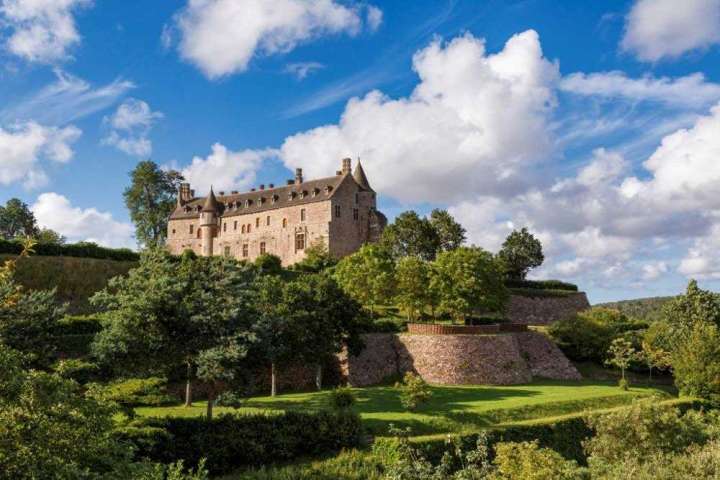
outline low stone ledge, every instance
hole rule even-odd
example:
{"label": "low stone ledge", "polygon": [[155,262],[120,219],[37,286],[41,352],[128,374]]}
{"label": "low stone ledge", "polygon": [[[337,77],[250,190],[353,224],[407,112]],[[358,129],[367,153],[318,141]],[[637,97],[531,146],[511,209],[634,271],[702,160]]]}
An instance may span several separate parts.
{"label": "low stone ledge", "polygon": [[407,323],[407,334],[432,335],[461,335],[465,334],[476,335],[480,335],[495,334],[507,332],[522,332],[527,331],[527,324],[501,324],[479,325],[457,325],[435,324]]}

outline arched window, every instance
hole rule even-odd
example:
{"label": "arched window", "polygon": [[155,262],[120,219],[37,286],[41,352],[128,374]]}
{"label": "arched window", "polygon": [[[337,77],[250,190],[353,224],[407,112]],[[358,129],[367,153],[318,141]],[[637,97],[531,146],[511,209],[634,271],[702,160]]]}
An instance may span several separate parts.
{"label": "arched window", "polygon": [[287,227],[287,218],[283,218],[282,223],[282,227],[285,228]]}
{"label": "arched window", "polygon": [[244,234],[246,233],[246,229],[245,225],[242,225],[241,229],[241,233]]}

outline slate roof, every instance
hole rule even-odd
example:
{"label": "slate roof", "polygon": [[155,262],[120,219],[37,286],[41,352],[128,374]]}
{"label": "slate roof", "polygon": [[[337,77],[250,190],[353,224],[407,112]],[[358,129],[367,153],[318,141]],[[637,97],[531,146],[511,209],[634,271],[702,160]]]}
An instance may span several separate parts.
{"label": "slate roof", "polygon": [[314,180],[310,180],[299,184],[293,184],[234,194],[216,195],[211,191],[209,197],[196,197],[177,207],[169,219],[185,219],[198,217],[201,210],[205,211],[205,205],[215,199],[217,212],[223,217],[259,213],[275,209],[324,201],[330,199],[344,180],[353,178],[348,173]]}

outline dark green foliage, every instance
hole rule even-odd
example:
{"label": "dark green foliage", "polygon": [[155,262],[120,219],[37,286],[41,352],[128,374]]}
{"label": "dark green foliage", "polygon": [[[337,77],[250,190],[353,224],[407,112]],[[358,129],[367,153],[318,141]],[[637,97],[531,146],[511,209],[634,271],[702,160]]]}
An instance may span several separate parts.
{"label": "dark green foliage", "polygon": [[[72,244],[59,244],[39,243],[33,247],[34,255],[45,256],[62,256],[88,258],[116,260],[119,261],[137,261],[139,258],[139,254],[129,249],[124,248],[114,249],[103,247],[91,242],[81,242]],[[5,254],[18,255],[22,250],[22,243],[18,241],[0,239],[0,254]]]}
{"label": "dark green foliage", "polygon": [[407,211],[398,215],[393,223],[389,225],[384,229],[381,242],[391,253],[395,259],[407,256],[415,256],[425,260],[434,260],[440,246],[440,237],[428,218],[420,217],[415,211]]}
{"label": "dark green foliage", "polygon": [[678,334],[687,333],[695,325],[699,323],[709,323],[720,327],[720,297],[715,293],[705,290],[700,289],[695,280],[691,280],[688,284],[685,295],[680,295],[668,302],[663,306],[662,313],[663,319],[679,330]]}
{"label": "dark green foliage", "polygon": [[317,273],[330,269],[336,265],[338,260],[329,255],[326,245],[322,242],[318,242],[305,249],[305,257],[301,261],[294,264],[291,268],[296,271],[302,272]]}
{"label": "dark green foliage", "polygon": [[67,315],[60,319],[54,327],[53,330],[53,334],[58,336],[65,335],[88,334],[97,334],[102,328],[101,317],[96,314],[94,315]]}
{"label": "dark green foliage", "polygon": [[420,406],[428,402],[432,395],[432,391],[427,383],[418,375],[411,372],[406,372],[403,378],[402,382],[398,382],[395,386],[399,393],[401,405],[408,410],[413,411],[417,410]]}
{"label": "dark green foliage", "polygon": [[559,290],[577,292],[578,290],[578,286],[574,284],[569,283],[558,280],[532,280],[507,278],[504,282],[506,287],[511,288],[546,290]]}
{"label": "dark green foliage", "polygon": [[89,382],[97,379],[100,369],[97,364],[79,359],[64,359],[57,362],[53,367],[54,371],[63,378],[71,379],[83,385]]}
{"label": "dark green foliage", "polygon": [[179,172],[172,170],[164,170],[152,161],[141,161],[131,173],[131,184],[123,193],[126,206],[129,210],[131,219],[135,225],[135,236],[139,244],[148,247],[155,247],[163,245],[167,235],[167,225],[168,219],[176,205],[176,197],[178,188],[183,179]]}
{"label": "dark green foliage", "polygon": [[687,338],[682,341],[678,347],[672,354],[671,359],[676,384],[681,393],[712,401],[715,405],[720,405],[720,334],[716,325],[699,321],[690,331]]}
{"label": "dark green foliage", "polygon": [[543,264],[544,258],[541,242],[528,232],[527,228],[522,228],[520,231],[514,230],[505,240],[500,251],[498,252],[498,256],[502,263],[507,276],[512,279],[524,280],[530,269],[535,268]]}
{"label": "dark green foliage", "polygon": [[157,377],[152,377],[148,378],[135,378],[115,381],[106,385],[93,385],[93,395],[97,398],[116,403],[123,407],[150,406],[159,406],[175,402],[176,398],[167,394],[165,389],[166,385],[166,379]]}
{"label": "dark green foliage", "polygon": [[568,357],[577,361],[593,361],[599,363],[603,363],[607,357],[607,352],[614,339],[629,332],[645,329],[647,325],[628,318],[616,310],[598,307],[579,313],[572,317],[555,322],[549,326],[548,333]]}
{"label": "dark green foliage", "polygon": [[47,228],[43,228],[34,236],[35,240],[40,244],[62,245],[66,243],[66,238],[53,230]]}
{"label": "dark green foliage", "polygon": [[439,246],[439,251],[448,251],[456,249],[463,245],[466,239],[466,231],[446,210],[434,209],[431,213],[429,220],[431,225],[435,231]]}
{"label": "dark green foliage", "polygon": [[662,319],[662,309],[664,305],[675,297],[651,297],[645,298],[604,303],[595,305],[595,306],[608,308],[617,310],[629,317],[640,319],[650,323]]}
{"label": "dark green foliage", "polygon": [[267,253],[261,255],[256,258],[254,264],[259,270],[261,274],[277,275],[282,272],[282,266],[280,257],[276,255]]}
{"label": "dark green foliage", "polygon": [[92,345],[95,339],[95,334],[69,334],[67,335],[57,336],[53,338],[53,344],[56,345],[56,349],[58,356],[68,358],[81,358],[91,354]]}
{"label": "dark green foliage", "polygon": [[33,237],[37,235],[38,231],[37,223],[33,213],[29,208],[27,204],[16,198],[9,199],[5,206],[0,206],[0,238],[11,239],[21,237]]}
{"label": "dark green foliage", "polygon": [[219,406],[235,408],[239,408],[243,406],[245,398],[240,394],[234,391],[226,391],[217,396],[215,401],[215,405]]}
{"label": "dark green foliage", "polygon": [[330,394],[330,403],[333,409],[338,410],[344,410],[348,409],[354,405],[357,401],[356,397],[351,388],[347,387],[339,387],[332,390]]}
{"label": "dark green foliage", "polygon": [[135,430],[119,432],[119,438],[132,441],[138,448],[137,457],[167,463],[183,459],[187,465],[196,466],[203,457],[207,458],[206,468],[213,474],[222,474],[244,466],[267,464],[286,461],[302,456],[317,455],[357,446],[360,440],[361,424],[359,416],[350,412],[321,412],[311,413],[288,412],[277,415],[221,415],[211,421],[201,418],[182,418],[148,419],[135,423]]}

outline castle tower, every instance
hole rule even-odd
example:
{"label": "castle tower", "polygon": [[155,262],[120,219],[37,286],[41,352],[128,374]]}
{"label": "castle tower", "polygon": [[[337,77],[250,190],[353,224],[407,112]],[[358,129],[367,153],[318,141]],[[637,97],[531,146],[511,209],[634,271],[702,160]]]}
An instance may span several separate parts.
{"label": "castle tower", "polygon": [[216,236],[218,227],[217,220],[219,211],[219,207],[212,188],[212,186],[210,192],[206,199],[202,209],[200,217],[201,239],[201,252],[202,256],[213,256],[213,245],[214,237]]}
{"label": "castle tower", "polygon": [[361,164],[358,159],[358,163],[353,174],[353,178],[355,179],[356,183],[364,189],[369,191],[373,191],[369,184],[367,177]]}

